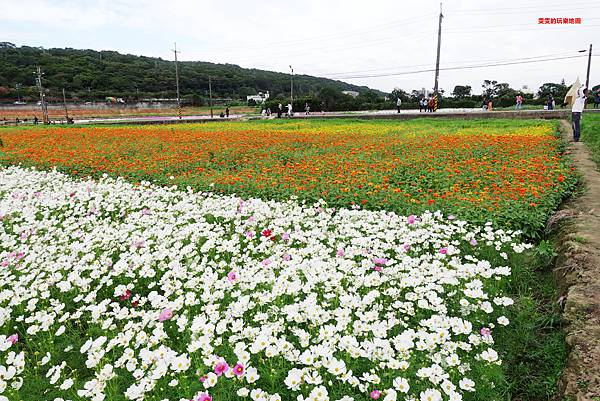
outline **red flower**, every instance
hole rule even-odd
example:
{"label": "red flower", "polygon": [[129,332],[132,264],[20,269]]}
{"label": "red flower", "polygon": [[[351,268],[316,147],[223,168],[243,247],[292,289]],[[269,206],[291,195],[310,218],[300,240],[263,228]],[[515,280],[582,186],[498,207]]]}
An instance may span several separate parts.
{"label": "red flower", "polygon": [[261,234],[263,234],[261,235],[268,238],[272,236],[272,231],[269,229],[264,229]]}

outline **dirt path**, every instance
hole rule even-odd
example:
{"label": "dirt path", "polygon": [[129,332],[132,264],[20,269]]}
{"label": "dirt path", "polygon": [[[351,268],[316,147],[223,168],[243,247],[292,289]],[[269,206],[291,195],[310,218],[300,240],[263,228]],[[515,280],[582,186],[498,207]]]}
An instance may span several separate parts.
{"label": "dirt path", "polygon": [[[570,143],[568,148],[585,185],[585,192],[565,205],[549,222],[549,229],[553,234],[558,250],[557,262],[555,271],[560,283],[561,297],[559,301],[564,303],[564,317],[567,323],[566,331],[569,354],[560,389],[564,394],[564,400],[581,400],[600,401],[600,175],[585,144],[581,143]],[[566,121],[561,121],[561,131],[565,140],[572,140],[572,132],[570,124]]]}

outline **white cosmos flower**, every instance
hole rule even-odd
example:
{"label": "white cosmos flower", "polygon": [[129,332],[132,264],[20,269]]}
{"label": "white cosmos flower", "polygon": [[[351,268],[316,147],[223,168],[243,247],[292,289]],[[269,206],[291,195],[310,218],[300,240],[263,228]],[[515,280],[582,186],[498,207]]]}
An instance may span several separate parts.
{"label": "white cosmos flower", "polygon": [[[128,401],[160,397],[160,383],[183,385],[182,377],[206,376],[203,385],[208,390],[224,379],[233,384],[238,396],[267,401],[278,401],[280,397],[260,388],[259,373],[280,362],[289,369],[276,385],[300,392],[300,400],[324,401],[339,385],[367,394],[375,387],[381,389],[384,401],[393,401],[396,392],[407,399],[433,401],[444,392],[451,400],[461,400],[453,378],[492,362],[499,363],[498,356],[490,340],[481,338],[480,328],[508,324],[503,316],[492,322],[491,312],[501,313],[513,303],[498,283],[512,273],[509,266],[495,265],[469,251],[472,239],[499,257],[531,248],[519,242],[519,233],[447,219],[439,212],[421,214],[410,225],[407,218],[390,212],[330,208],[323,202],[312,205],[292,201],[277,202],[217,195],[141,183],[135,186],[121,179],[77,180],[57,172],[9,167],[0,170],[0,264],[20,273],[0,276],[0,325],[6,328],[22,325],[30,342],[43,344],[42,338],[74,335],[66,327],[91,327],[73,345],[66,346],[64,361],[42,349],[41,364],[52,362],[47,378],[55,383],[77,369],[73,378],[61,382],[82,398],[101,401],[116,372],[132,384],[122,394]],[[31,361],[5,333],[0,336],[0,386],[21,384]],[[93,375],[84,379],[69,352],[79,352]],[[393,389],[385,389],[383,379],[390,369],[403,371],[403,377],[393,380]],[[405,377],[421,377],[436,388],[411,387]],[[230,365],[221,379],[213,370],[222,357]],[[490,317],[481,318],[481,309]]]}
{"label": "white cosmos flower", "polygon": [[475,382],[468,378],[462,378],[459,382],[459,386],[462,390],[469,391],[475,391]]}

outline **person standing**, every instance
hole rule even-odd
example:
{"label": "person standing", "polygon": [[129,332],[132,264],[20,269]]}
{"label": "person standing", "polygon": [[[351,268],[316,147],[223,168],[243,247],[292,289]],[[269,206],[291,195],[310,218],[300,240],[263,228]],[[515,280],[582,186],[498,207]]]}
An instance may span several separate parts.
{"label": "person standing", "polygon": [[305,111],[306,115],[309,115],[310,113],[310,107],[308,103],[306,101],[305,106]]}
{"label": "person standing", "polygon": [[396,106],[397,108],[397,112],[400,113],[401,103],[401,99],[399,98],[397,98]]}
{"label": "person standing", "polygon": [[520,94],[516,96],[516,104],[515,109],[518,110],[522,108],[522,104],[523,98]]}
{"label": "person standing", "polygon": [[549,94],[548,96],[547,103],[547,110],[553,110],[554,106],[554,99],[552,95],[553,94]]}
{"label": "person standing", "polygon": [[582,114],[585,107],[585,101],[586,103],[588,89],[583,85],[577,90],[572,108],[572,115],[573,137],[573,142],[579,142],[580,138],[580,123]]}
{"label": "person standing", "polygon": [[277,118],[281,118],[283,110],[282,108],[282,104],[280,102],[278,105],[277,116]]}
{"label": "person standing", "polygon": [[288,117],[292,117],[293,115],[293,107],[291,103],[288,103],[287,108],[287,115]]}
{"label": "person standing", "polygon": [[594,108],[598,108],[598,107],[600,103],[600,88],[593,93],[594,103]]}
{"label": "person standing", "polygon": [[423,99],[419,99],[419,110],[421,114],[423,107]]}
{"label": "person standing", "polygon": [[225,112],[226,117],[228,118],[229,116],[229,109],[230,108],[226,107]]}

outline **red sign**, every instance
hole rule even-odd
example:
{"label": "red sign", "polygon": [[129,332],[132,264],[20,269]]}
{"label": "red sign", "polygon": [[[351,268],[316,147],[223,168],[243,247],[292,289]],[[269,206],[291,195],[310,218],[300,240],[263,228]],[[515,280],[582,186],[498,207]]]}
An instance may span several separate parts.
{"label": "red sign", "polygon": [[553,24],[551,25],[558,24],[581,24],[583,19],[579,18],[572,18],[568,17],[556,18],[543,17],[539,17],[538,20],[538,24]]}

